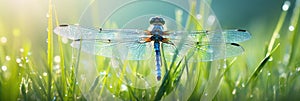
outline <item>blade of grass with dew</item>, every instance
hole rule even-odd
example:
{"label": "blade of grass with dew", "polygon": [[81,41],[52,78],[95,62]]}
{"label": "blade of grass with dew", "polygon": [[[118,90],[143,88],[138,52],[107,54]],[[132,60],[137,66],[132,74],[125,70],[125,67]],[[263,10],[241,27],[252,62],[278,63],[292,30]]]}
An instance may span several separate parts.
{"label": "blade of grass with dew", "polygon": [[[280,31],[282,27],[287,14],[287,11],[290,5],[290,2],[288,1],[286,1],[283,6],[283,12],[282,10],[278,23],[277,21],[277,25],[274,31],[268,46],[268,51],[266,55],[266,57],[269,53],[270,55],[270,53],[273,49],[273,47],[277,38],[279,35],[279,31]],[[284,6],[289,6],[286,8],[284,8]]]}
{"label": "blade of grass with dew", "polygon": [[296,0],[296,2],[292,17],[290,21],[290,25],[292,26],[289,26],[295,29],[289,31],[292,31],[289,34],[289,38],[288,36],[289,43],[291,47],[291,49],[289,53],[290,59],[289,57],[288,63],[288,67],[292,69],[292,68],[297,66],[295,66],[296,64],[294,63],[298,60],[295,58],[300,58],[295,56],[298,56],[299,52],[298,53],[299,49],[299,37],[300,37],[299,33],[300,25],[299,26],[300,20],[300,0]]}
{"label": "blade of grass with dew", "polygon": [[[76,55],[76,58],[73,59],[73,62],[71,68],[72,68],[71,73],[71,78],[70,76],[71,81],[69,93],[70,94],[69,97],[70,98],[74,100],[77,98],[76,91],[77,93],[77,89],[75,88],[79,87],[77,85],[77,78],[78,70],[80,59],[81,50],[82,40],[80,40],[80,45]],[[74,52],[75,51],[71,52],[74,53]]]}
{"label": "blade of grass with dew", "polygon": [[[65,72],[66,74],[65,65],[65,59],[64,54],[61,35],[60,37],[59,35],[57,41],[58,39],[58,41],[60,57],[60,68],[61,72],[60,81],[59,85],[57,82],[56,85],[59,86],[60,86],[58,90],[57,88],[60,97],[62,101],[63,100],[66,99],[67,101],[67,97],[63,96],[67,93],[66,87],[67,89],[66,81],[66,77]],[[55,22],[56,26],[59,26],[58,16],[54,5],[53,10],[54,10]]]}
{"label": "blade of grass with dew", "polygon": [[53,29],[52,31],[53,27],[52,14],[52,8],[53,10],[52,4],[52,0],[49,0],[49,4],[48,13],[49,16],[48,21],[48,47],[47,54],[48,52],[48,71],[47,69],[48,73],[48,86],[47,84],[48,88],[47,87],[48,92],[46,93],[48,93],[47,97],[49,101],[52,100],[52,90],[51,92],[52,86],[52,77],[53,61]]}
{"label": "blade of grass with dew", "polygon": [[271,52],[262,60],[256,68],[255,70],[251,75],[246,82],[246,86],[247,85],[253,81],[258,75],[259,73],[264,67],[272,55],[280,45],[281,44],[277,44]]}

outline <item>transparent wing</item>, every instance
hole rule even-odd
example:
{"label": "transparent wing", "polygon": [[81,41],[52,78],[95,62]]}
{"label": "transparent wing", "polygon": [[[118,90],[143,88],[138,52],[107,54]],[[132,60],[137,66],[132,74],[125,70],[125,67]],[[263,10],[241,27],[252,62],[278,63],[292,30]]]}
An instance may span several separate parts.
{"label": "transparent wing", "polygon": [[92,54],[99,55],[112,58],[112,57],[117,58],[129,60],[142,60],[147,59],[151,56],[152,48],[153,50],[151,43],[145,43],[141,42],[145,36],[146,37],[148,36],[142,31],[130,29],[124,29],[104,30],[98,31],[94,29],[90,29],[78,26],[79,25],[68,25],[66,26],[62,26],[58,27],[55,29],[55,33],[64,37],[74,40],[71,44],[71,46],[78,49],[81,48],[81,51],[86,52]]}
{"label": "transparent wing", "polygon": [[193,44],[187,44],[183,45],[181,51],[180,49],[179,53],[175,53],[176,46],[168,44],[163,44],[163,48],[165,53],[165,56],[167,60],[171,60],[172,59],[174,54],[181,58],[185,56],[188,60],[195,61],[195,62],[200,61],[211,61],[215,60],[224,59],[230,57],[234,57],[239,55],[243,53],[244,51],[244,50],[239,44],[233,43],[227,43],[224,48],[225,48],[225,55],[219,50],[214,50],[215,48],[213,47],[219,47],[224,45],[218,44],[205,44],[199,45],[201,44],[195,45],[197,44],[191,45]]}
{"label": "transparent wing", "polygon": [[[237,43],[245,41],[250,39],[251,38],[251,34],[248,31],[239,29],[235,29],[231,30],[226,30],[222,32],[222,34],[215,34],[220,32],[215,31],[205,31],[207,30],[199,31],[189,31],[191,32],[186,31],[182,31],[168,32],[168,34],[164,36],[173,40],[179,40],[183,37],[181,36],[187,36],[197,38],[205,38],[210,40],[198,40],[201,42],[207,42],[211,40],[221,40],[222,37],[221,37],[223,34],[224,40],[225,38],[225,43]],[[219,35],[220,37],[219,37],[215,35]]]}
{"label": "transparent wing", "polygon": [[[169,32],[169,34],[165,35],[174,45],[168,44],[163,44],[164,50],[171,58],[173,54],[180,56],[179,57],[185,56],[195,61],[211,61],[241,55],[244,51],[244,49],[239,45],[235,43],[240,42],[242,42],[250,39],[252,35],[248,32],[244,30],[227,30],[223,32],[219,32],[223,34],[215,34],[218,32],[201,31],[189,31],[191,32],[183,31]],[[178,49],[180,51],[177,53],[175,53],[174,49]],[[222,40],[223,35],[225,38],[224,37],[225,44]],[[223,50],[219,50],[221,46]],[[225,56],[223,52],[223,51],[225,51]]]}
{"label": "transparent wing", "polygon": [[86,28],[79,25],[60,25],[54,29],[54,32],[59,35],[70,39],[72,40],[83,39],[94,39],[96,38],[104,40],[111,40],[120,39],[122,38],[124,40],[129,39],[127,40],[143,37],[145,37],[150,36],[143,32],[143,30],[131,29],[100,29]]}

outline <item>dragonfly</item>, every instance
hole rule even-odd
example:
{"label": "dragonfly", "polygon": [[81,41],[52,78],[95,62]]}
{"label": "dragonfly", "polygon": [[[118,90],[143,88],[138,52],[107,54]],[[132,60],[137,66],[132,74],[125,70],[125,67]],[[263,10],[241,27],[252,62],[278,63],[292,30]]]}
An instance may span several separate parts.
{"label": "dragonfly", "polygon": [[[112,58],[121,58],[127,60],[144,60],[148,59],[153,54],[148,54],[154,51],[155,55],[156,76],[158,81],[162,79],[161,78],[162,54],[161,55],[162,47],[165,53],[168,53],[182,57],[184,57],[189,50],[195,52],[192,56],[195,61],[212,61],[225,58],[238,56],[244,52],[244,49],[237,43],[245,41],[250,39],[251,35],[248,31],[239,29],[233,29],[229,30],[221,31],[221,34],[216,34],[217,32],[205,30],[197,31],[164,31],[166,21],[161,17],[158,16],[150,18],[149,22],[150,26],[148,30],[130,29],[112,29],[92,28],[88,28],[78,25],[68,25],[64,24],[57,27],[54,30],[55,33],[63,37],[73,40],[71,46],[75,48],[81,48],[81,51],[96,55]],[[214,47],[220,45],[224,45],[225,50],[217,50]],[[176,50],[179,43],[183,43],[181,46],[181,51],[176,54]],[[210,40],[221,40],[223,36],[225,42],[219,41],[213,42]],[[225,51],[225,55],[215,55],[217,54],[223,52],[221,51]],[[118,53],[127,55],[115,55]],[[187,41],[180,41],[184,38]],[[125,50],[121,51],[116,52],[116,50]]]}

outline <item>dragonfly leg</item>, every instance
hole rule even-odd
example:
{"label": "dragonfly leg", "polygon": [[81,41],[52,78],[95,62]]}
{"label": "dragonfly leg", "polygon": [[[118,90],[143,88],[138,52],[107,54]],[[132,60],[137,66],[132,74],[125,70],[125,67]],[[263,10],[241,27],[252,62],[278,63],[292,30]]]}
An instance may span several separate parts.
{"label": "dragonfly leg", "polygon": [[171,39],[167,38],[163,38],[163,40],[161,42],[168,44],[174,45],[174,43],[169,40]]}
{"label": "dragonfly leg", "polygon": [[153,41],[150,39],[152,38],[147,37],[146,38],[142,38],[142,39],[137,42],[139,43],[145,43]]}

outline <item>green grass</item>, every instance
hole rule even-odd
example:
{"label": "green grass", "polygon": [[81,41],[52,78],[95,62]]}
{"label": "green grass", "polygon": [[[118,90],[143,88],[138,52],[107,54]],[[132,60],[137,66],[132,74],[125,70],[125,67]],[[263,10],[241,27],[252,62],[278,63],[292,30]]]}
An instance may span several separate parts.
{"label": "green grass", "polygon": [[[166,60],[165,53],[162,53],[163,61],[162,71],[164,76],[160,82],[151,82],[152,86],[139,85],[142,79],[153,76],[150,71],[154,69],[148,61],[124,61],[116,59],[105,58],[100,56],[91,57],[87,54],[79,52],[81,50],[72,49],[68,44],[64,44],[61,37],[53,34],[53,30],[48,30],[47,50],[34,50],[38,53],[32,53],[33,47],[30,39],[26,39],[18,43],[11,41],[21,37],[15,36],[22,33],[16,29],[12,34],[0,34],[0,99],[3,100],[193,100],[292,100],[299,100],[300,86],[300,61],[299,45],[300,2],[297,0],[297,4],[288,10],[293,10],[291,16],[287,16],[288,11],[282,11],[276,24],[268,27],[275,28],[272,36],[263,41],[266,43],[265,48],[257,49],[255,42],[259,39],[252,39],[248,41],[249,46],[245,45],[246,53],[240,56],[234,58],[230,58],[225,61],[203,62],[190,62],[190,58],[185,58],[171,57],[172,61]],[[48,23],[48,29],[52,29],[56,26],[60,24],[58,15],[54,6],[51,0],[49,0]],[[189,16],[188,25],[195,25],[197,30],[202,28],[196,25],[203,22]],[[250,30],[254,36],[256,32],[264,30],[252,24],[251,28],[257,30]],[[92,75],[88,75],[82,68],[92,66],[96,68],[88,68]],[[227,64],[226,68],[218,68],[220,64]],[[288,30],[286,26],[294,26],[293,31]],[[56,63],[55,56],[60,56],[60,61]],[[194,13],[195,8],[192,6],[190,11]],[[117,65],[110,64],[111,61],[118,63]],[[115,23],[111,23],[112,26],[116,27]],[[0,26],[0,31],[5,29]],[[39,58],[34,58],[34,56],[39,56]],[[128,72],[128,68],[133,71]],[[133,87],[128,81],[132,82]],[[180,44],[177,49],[180,50]],[[85,66],[87,62],[89,65]]]}

